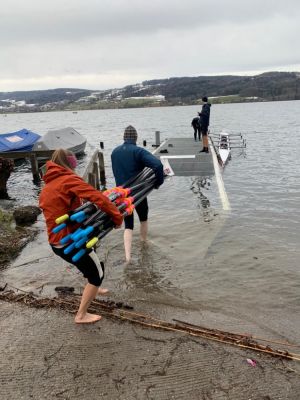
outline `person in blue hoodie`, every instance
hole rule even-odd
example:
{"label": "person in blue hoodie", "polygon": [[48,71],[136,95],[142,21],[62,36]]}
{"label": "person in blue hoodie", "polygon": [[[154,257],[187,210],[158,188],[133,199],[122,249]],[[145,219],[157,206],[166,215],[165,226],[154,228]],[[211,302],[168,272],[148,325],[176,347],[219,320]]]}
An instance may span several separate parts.
{"label": "person in blue hoodie", "polygon": [[[114,149],[111,155],[112,167],[117,187],[125,183],[125,182],[139,174],[145,167],[149,167],[154,171],[156,178],[156,189],[163,183],[164,179],[163,166],[160,160],[155,157],[148,151],[136,145],[137,139],[137,131],[133,126],[129,125],[124,132],[124,143]],[[142,242],[147,241],[148,225],[148,210],[149,212],[147,197],[141,203],[137,205],[135,209],[138,215],[140,222],[140,237]],[[125,227],[124,234],[124,240],[125,256],[126,262],[130,262],[131,258],[131,252],[134,222],[134,218],[133,214],[124,218]]]}

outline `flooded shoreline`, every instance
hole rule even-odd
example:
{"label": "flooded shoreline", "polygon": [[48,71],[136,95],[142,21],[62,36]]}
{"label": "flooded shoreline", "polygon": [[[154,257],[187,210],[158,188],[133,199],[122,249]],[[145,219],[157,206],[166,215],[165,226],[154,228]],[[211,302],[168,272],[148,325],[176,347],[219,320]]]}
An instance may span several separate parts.
{"label": "flooded shoreline", "polygon": [[[208,184],[203,186],[197,177],[175,177],[149,196],[150,212],[149,247],[141,250],[136,229],[134,233],[133,264],[125,268],[122,238],[122,232],[114,232],[108,236],[99,249],[99,254],[107,263],[106,285],[110,288],[115,301],[133,302],[143,311],[156,312],[158,317],[165,317],[170,309],[178,309],[179,314],[192,313],[193,317],[189,322],[221,329],[267,335],[271,338],[300,343],[300,294],[298,260],[300,256],[298,243],[300,238],[298,205],[300,189],[298,179],[300,164],[296,153],[299,143],[300,118],[297,112],[298,102],[281,103],[213,106],[211,130],[218,131],[225,127],[234,131],[241,131],[247,139],[246,157],[235,152],[222,173],[231,208],[229,213],[223,212],[214,177],[207,177]],[[87,135],[89,147],[80,167],[84,169],[85,161],[102,140],[105,144],[104,153],[108,187],[114,186],[110,165],[111,149],[121,142],[121,133],[128,124],[134,123],[140,133],[139,140],[147,139],[149,151],[156,129],[162,129],[161,137],[192,137],[189,118],[197,112],[197,107],[176,108],[157,110],[150,109],[123,111],[64,113],[40,116],[36,115],[16,116],[15,124],[29,125],[37,131],[46,125],[48,130],[68,125]],[[53,287],[66,282],[73,286],[82,287],[80,277],[53,258],[43,233],[43,222],[39,221],[37,225],[41,234],[22,251],[22,258],[16,260],[5,271],[5,278],[27,289],[37,286],[43,287],[42,293],[46,296],[53,294]],[[26,164],[10,183],[9,189],[17,201],[35,204],[39,190],[32,183],[20,178],[26,176]],[[287,125],[290,133],[280,153],[276,152],[276,145]],[[254,130],[253,120],[258,121]],[[21,193],[28,193],[27,199]]]}

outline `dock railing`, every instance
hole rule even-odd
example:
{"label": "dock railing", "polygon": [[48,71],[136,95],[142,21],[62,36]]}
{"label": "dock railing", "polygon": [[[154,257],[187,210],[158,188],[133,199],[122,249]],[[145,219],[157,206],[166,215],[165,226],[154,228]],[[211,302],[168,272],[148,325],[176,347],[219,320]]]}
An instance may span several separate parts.
{"label": "dock railing", "polygon": [[83,175],[82,176],[83,179],[91,185],[98,190],[105,190],[106,186],[106,178],[105,171],[104,158],[103,153],[98,150],[95,150],[94,154],[92,155],[91,159],[88,164]]}

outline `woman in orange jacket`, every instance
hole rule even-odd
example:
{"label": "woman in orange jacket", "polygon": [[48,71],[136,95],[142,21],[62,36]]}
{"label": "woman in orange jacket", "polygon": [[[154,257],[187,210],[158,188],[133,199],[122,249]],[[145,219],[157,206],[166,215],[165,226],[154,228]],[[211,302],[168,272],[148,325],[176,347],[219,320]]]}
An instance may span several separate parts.
{"label": "woman in orange jacket", "polygon": [[60,245],[60,241],[63,237],[77,229],[77,226],[68,225],[61,232],[54,234],[52,231],[56,225],[55,221],[58,217],[67,213],[75,209],[81,205],[82,200],[87,200],[95,204],[110,216],[116,227],[120,227],[124,218],[116,206],[105,196],[84,181],[81,177],[74,173],[77,163],[76,157],[72,152],[63,149],[59,149],[54,152],[51,160],[46,163],[47,171],[43,177],[45,185],[41,192],[39,199],[39,205],[43,212],[46,221],[49,243],[54,253],[75,266],[80,270],[88,281],[84,289],[80,305],[75,318],[75,323],[92,323],[101,319],[101,316],[88,313],[87,310],[90,304],[98,294],[104,294],[108,290],[99,288],[104,278],[104,264],[100,263],[96,253],[92,251],[80,258],[77,262],[73,262],[72,258],[77,249],[66,255],[62,252],[67,245]]}

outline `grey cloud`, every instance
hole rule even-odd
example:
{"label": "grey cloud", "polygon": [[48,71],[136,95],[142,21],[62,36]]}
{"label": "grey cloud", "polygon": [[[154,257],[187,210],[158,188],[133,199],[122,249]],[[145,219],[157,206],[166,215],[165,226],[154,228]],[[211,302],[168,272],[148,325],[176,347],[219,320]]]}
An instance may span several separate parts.
{"label": "grey cloud", "polygon": [[0,9],[0,92],[4,86],[18,89],[17,85],[49,85],[53,87],[64,86],[64,80],[70,86],[97,88],[114,87],[147,79],[174,76],[186,76],[238,72],[264,69],[269,70],[300,63],[300,51],[294,40],[299,37],[300,2],[287,0],[283,5],[280,1],[208,0],[159,0],[146,1],[142,0],[73,0],[57,1],[13,0]]}
{"label": "grey cloud", "polygon": [[0,35],[6,42],[21,41],[39,41],[43,40],[60,41],[71,41],[78,39],[125,34],[145,34],[157,32],[163,30],[184,30],[199,26],[203,27],[229,22],[234,25],[252,21],[268,19],[275,15],[286,15],[292,17],[300,11],[300,1],[286,1],[283,7],[282,1],[274,1],[213,0],[209,1],[197,0],[189,0],[185,1],[177,0],[152,1],[132,0],[90,0],[86,1],[80,0],[67,1],[53,0],[49,2],[28,0],[26,1],[15,1],[2,8],[0,12],[1,23],[0,28]]}

